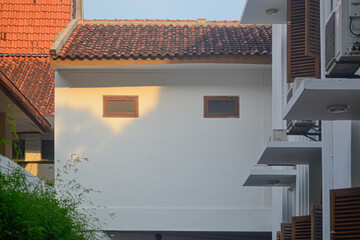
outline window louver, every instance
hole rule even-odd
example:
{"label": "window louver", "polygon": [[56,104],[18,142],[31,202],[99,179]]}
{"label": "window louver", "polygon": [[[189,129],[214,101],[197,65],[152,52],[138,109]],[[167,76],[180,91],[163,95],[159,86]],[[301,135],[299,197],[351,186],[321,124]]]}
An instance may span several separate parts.
{"label": "window louver", "polygon": [[288,82],[293,82],[296,77],[310,77],[319,78],[320,76],[320,21],[320,17],[319,0],[288,0],[288,24],[287,37],[288,47],[287,51],[288,73]]}
{"label": "window louver", "polygon": [[335,12],[333,12],[329,20],[326,25],[325,30],[325,37],[326,35],[325,42],[325,61],[326,67],[328,67],[335,57],[335,31],[336,19]]}
{"label": "window louver", "polygon": [[281,226],[281,240],[292,240],[292,224],[290,223],[282,223]]}
{"label": "window louver", "polygon": [[322,206],[320,205],[314,205],[312,206],[311,219],[311,240],[320,240],[324,239],[322,237]]}
{"label": "window louver", "polygon": [[339,189],[330,191],[330,218],[332,238],[333,240],[338,239],[360,239],[360,188],[351,188],[349,189]]}
{"label": "window louver", "polygon": [[311,216],[309,215],[307,216],[303,216],[293,217],[292,220],[292,230],[293,236],[292,240],[310,240],[311,238]]}
{"label": "window louver", "polygon": [[305,24],[306,34],[306,45],[305,54],[311,56],[320,57],[320,53],[321,49],[320,44],[320,1],[318,0],[307,0],[306,3],[306,20]]}
{"label": "window louver", "polygon": [[279,231],[277,231],[276,238],[276,240],[281,240],[281,232]]}

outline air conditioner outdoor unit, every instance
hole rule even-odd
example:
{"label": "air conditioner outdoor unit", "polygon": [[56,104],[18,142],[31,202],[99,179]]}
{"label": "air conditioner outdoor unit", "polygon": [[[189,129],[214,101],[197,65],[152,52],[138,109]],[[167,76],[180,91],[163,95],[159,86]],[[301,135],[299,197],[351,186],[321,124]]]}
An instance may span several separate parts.
{"label": "air conditioner outdoor unit", "polygon": [[273,129],[272,135],[270,136],[269,141],[288,141],[287,134],[287,130],[285,129]]}
{"label": "air conditioner outdoor unit", "polygon": [[306,78],[301,78],[299,77],[295,79],[288,91],[287,96],[287,102],[289,102],[289,101],[292,97],[295,92],[300,85]]}
{"label": "air conditioner outdoor unit", "polygon": [[353,75],[360,68],[360,0],[339,0],[330,15],[327,21],[325,31],[325,64],[327,73],[332,76],[340,76],[344,77]]}

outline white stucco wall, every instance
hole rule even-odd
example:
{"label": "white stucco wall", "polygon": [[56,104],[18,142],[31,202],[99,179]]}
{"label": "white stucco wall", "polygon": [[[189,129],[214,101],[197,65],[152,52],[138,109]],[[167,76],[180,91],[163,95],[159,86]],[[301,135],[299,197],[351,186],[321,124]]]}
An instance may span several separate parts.
{"label": "white stucco wall", "polygon": [[[63,162],[70,159],[71,154],[77,154],[90,160],[80,165],[78,175],[80,182],[102,192],[91,196],[93,201],[108,208],[107,210],[98,209],[99,216],[104,216],[108,211],[116,214],[115,219],[106,218],[106,230],[158,230],[181,231],[271,231],[271,191],[260,188],[247,188],[242,186],[271,132],[271,68],[262,66],[256,67],[227,64],[187,64],[174,66],[169,65],[140,67],[132,66],[116,69],[94,70],[84,69],[70,70],[58,69],[56,73],[55,108],[55,157]],[[211,95],[240,96],[240,118],[222,119],[211,119],[203,118],[203,97]],[[139,95],[139,118],[103,118],[103,95]]]}

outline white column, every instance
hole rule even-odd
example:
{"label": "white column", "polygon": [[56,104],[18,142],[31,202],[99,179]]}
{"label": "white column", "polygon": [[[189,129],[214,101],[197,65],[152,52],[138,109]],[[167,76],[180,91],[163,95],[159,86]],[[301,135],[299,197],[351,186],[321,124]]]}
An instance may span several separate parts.
{"label": "white column", "polygon": [[360,121],[352,121],[352,140],[351,138],[352,146],[352,154],[351,152],[352,162],[352,187],[360,187]]}
{"label": "white column", "polygon": [[307,165],[297,165],[296,168],[297,168],[296,185],[296,216],[301,216],[310,214],[309,213],[309,166]]}
{"label": "white column", "polygon": [[321,193],[322,189],[322,176],[321,159],[318,159],[318,161],[310,163],[309,166],[309,204],[310,210],[312,205],[313,204],[321,204],[322,199],[321,201],[322,195]]}
{"label": "white column", "polygon": [[287,89],[285,89],[286,83],[286,25],[282,24],[273,24],[272,27],[272,50],[273,48],[272,62],[277,64],[272,64],[272,125],[273,129],[281,129],[285,128],[286,124],[283,118],[283,108],[285,104],[286,96]]}
{"label": "white column", "polygon": [[[273,34],[272,35],[273,40],[272,43],[272,47],[273,51],[272,60],[273,63],[281,63],[279,64],[272,64],[272,129],[284,129],[286,126],[285,122],[283,119],[283,113],[284,99],[286,99],[286,88],[285,90],[286,82],[286,25],[282,24],[273,24],[272,27]],[[285,221],[289,213],[283,209],[287,209],[289,204],[288,202],[289,198],[287,194],[287,189],[274,187],[276,188],[272,188],[272,238],[276,240],[276,232],[280,230],[280,224]]]}
{"label": "white column", "polygon": [[323,121],[322,128],[322,178],[323,200],[323,240],[330,240],[330,189],[348,188],[351,187],[351,121]]}

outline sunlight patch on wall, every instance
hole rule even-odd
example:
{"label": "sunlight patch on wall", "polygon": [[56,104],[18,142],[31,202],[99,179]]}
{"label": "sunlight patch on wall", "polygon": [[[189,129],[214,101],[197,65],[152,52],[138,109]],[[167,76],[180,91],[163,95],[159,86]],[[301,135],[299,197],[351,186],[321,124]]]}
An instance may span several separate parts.
{"label": "sunlight patch on wall", "polygon": [[[73,133],[79,134],[84,131],[88,131],[95,127],[93,121],[87,117],[85,120],[86,115],[90,113],[94,119],[98,124],[100,122],[108,127],[115,134],[117,134],[124,130],[124,128],[133,122],[137,121],[148,114],[157,107],[160,93],[162,87],[158,86],[151,86],[147,87],[127,87],[105,88],[74,88],[70,90],[70,97],[71,99],[70,112],[87,112],[87,114],[70,114],[72,124],[71,129]],[[139,118],[103,118],[103,95],[128,96],[139,96]]]}

